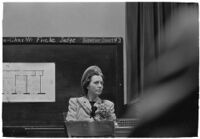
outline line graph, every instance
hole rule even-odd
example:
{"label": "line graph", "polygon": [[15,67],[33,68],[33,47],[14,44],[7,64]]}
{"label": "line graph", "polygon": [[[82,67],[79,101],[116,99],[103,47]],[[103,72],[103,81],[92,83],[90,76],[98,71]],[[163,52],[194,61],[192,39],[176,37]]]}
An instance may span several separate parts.
{"label": "line graph", "polygon": [[3,81],[4,86],[4,90],[10,90],[2,93],[20,94],[45,94],[45,92],[42,92],[42,78],[44,74],[44,70],[3,70],[3,75],[5,75]]}
{"label": "line graph", "polygon": [[[33,101],[50,101],[55,100],[55,64],[53,63],[4,63],[3,76],[3,97],[4,102],[8,102],[13,101],[21,102],[28,101],[26,102]],[[54,92],[51,91],[54,90]]]}

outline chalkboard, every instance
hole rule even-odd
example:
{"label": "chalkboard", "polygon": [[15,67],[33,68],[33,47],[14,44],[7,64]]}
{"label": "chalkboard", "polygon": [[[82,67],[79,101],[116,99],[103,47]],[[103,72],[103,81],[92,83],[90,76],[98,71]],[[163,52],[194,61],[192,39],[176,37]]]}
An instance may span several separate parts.
{"label": "chalkboard", "polygon": [[114,102],[117,116],[119,115],[123,102],[123,39],[120,37],[115,38],[109,37],[104,38],[98,37],[93,38],[71,37],[3,37],[3,62],[6,63],[55,63],[55,102],[3,102],[3,126],[48,126],[63,125],[63,120],[62,113],[68,111],[68,101],[70,97],[82,96],[80,82],[82,74],[87,67],[93,65],[98,65],[102,70],[104,74],[104,90],[101,98],[108,99]]}

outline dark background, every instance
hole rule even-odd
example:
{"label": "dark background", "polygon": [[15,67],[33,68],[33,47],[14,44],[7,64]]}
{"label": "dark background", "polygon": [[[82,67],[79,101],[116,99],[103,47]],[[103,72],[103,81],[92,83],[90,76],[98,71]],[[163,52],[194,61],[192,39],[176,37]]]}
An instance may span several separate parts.
{"label": "dark background", "polygon": [[55,83],[56,102],[34,102],[26,103],[28,102],[12,103],[3,103],[3,127],[12,127],[35,126],[60,126],[64,125],[63,118],[63,112],[67,112],[68,108],[68,101],[70,97],[77,97],[83,95],[81,89],[80,83],[81,77],[85,69],[89,66],[93,65],[97,65],[101,68],[104,75],[104,90],[101,98],[110,100],[114,102],[117,116],[121,115],[120,114],[120,109],[123,105],[123,59],[122,55],[123,51],[122,47],[122,43],[93,43],[89,44],[83,43],[77,43],[72,44],[62,43],[42,43],[44,44],[36,43],[32,43],[28,44],[24,43],[4,43],[3,48],[3,62],[12,62],[43,63],[51,62],[55,63],[55,79],[56,79]]}

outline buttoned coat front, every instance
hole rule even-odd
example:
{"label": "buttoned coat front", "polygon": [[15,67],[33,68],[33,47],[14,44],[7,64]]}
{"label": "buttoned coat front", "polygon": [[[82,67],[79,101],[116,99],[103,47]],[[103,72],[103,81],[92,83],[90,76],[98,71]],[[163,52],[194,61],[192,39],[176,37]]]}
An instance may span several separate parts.
{"label": "buttoned coat front", "polygon": [[[69,121],[91,121],[98,120],[98,121],[100,120],[97,116],[93,117],[95,118],[91,117],[91,107],[92,107],[88,99],[84,96],[83,97],[75,98],[70,98],[69,103],[67,115],[66,120]],[[97,108],[102,104],[104,104],[110,112],[110,116],[109,120],[116,120],[116,116],[114,112],[114,103],[108,100],[103,100],[99,98],[98,98],[96,102],[94,104]]]}

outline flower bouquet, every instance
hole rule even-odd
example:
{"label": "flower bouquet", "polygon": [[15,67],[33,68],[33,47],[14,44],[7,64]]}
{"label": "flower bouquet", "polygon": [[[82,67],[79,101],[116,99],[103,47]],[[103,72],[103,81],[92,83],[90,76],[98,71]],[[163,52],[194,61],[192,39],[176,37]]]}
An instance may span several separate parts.
{"label": "flower bouquet", "polygon": [[112,120],[112,116],[110,108],[107,108],[109,107],[105,104],[104,103],[100,104],[97,108],[97,109],[95,113],[96,114],[95,118],[97,121],[108,120]]}

